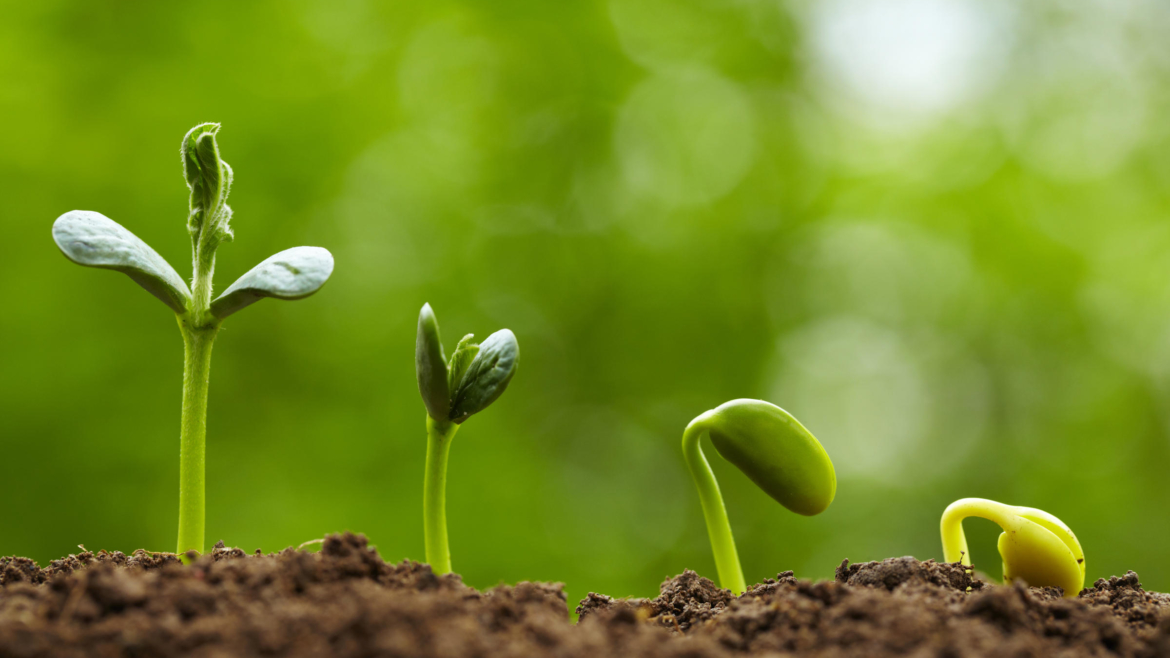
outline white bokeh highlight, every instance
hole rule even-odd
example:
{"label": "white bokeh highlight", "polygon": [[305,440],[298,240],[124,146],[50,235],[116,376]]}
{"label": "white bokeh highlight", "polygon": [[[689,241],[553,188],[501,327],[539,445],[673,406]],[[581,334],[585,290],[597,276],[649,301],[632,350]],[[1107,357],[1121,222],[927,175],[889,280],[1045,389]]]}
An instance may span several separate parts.
{"label": "white bokeh highlight", "polygon": [[984,94],[1002,70],[1011,33],[1003,12],[997,11],[993,3],[962,0],[830,0],[809,5],[806,15],[813,77],[833,105],[867,123],[892,124],[916,123],[952,111]]}

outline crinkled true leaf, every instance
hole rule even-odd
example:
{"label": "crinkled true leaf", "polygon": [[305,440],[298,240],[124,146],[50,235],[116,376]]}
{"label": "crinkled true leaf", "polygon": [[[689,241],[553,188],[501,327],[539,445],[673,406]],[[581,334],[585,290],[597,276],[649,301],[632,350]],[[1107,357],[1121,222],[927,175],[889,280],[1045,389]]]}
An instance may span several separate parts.
{"label": "crinkled true leaf", "polygon": [[470,416],[486,408],[503,393],[514,374],[518,363],[519,353],[518,344],[513,333],[506,328],[492,334],[480,345],[480,349],[462,377],[453,399],[449,419],[460,424]]}
{"label": "crinkled true leaf", "polygon": [[190,190],[188,228],[198,248],[209,248],[212,253],[220,243],[232,241],[233,235],[230,227],[231,209],[226,203],[233,179],[232,169],[220,156],[216,139],[220,126],[216,123],[205,123],[192,128],[185,136],[181,144],[181,157],[184,169],[184,176]]}
{"label": "crinkled true leaf", "polygon": [[114,221],[96,212],[76,210],[63,214],[55,221],[52,231],[55,242],[68,259],[78,264],[123,272],[177,313],[184,313],[190,299],[190,292],[185,282],[169,263],[142,240]]}
{"label": "crinkled true leaf", "polygon": [[289,300],[301,299],[314,293],[324,285],[333,271],[333,258],[328,250],[318,247],[295,247],[273,255],[243,275],[211,303],[211,313],[220,320],[265,297]]}
{"label": "crinkled true leaf", "polygon": [[417,327],[415,360],[417,381],[420,393],[429,415],[436,420],[446,419],[450,403],[446,360],[444,355],[436,317],[428,302],[421,308]]}
{"label": "crinkled true leaf", "polygon": [[475,334],[466,334],[459,342],[448,364],[448,382],[449,390],[457,391],[461,380],[480,349],[480,345],[472,342]]}

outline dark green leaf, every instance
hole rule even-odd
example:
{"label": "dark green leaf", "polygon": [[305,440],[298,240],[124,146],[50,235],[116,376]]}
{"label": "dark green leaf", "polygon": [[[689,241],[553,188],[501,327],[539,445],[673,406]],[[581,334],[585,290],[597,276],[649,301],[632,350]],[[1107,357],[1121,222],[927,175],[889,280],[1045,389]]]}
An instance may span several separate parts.
{"label": "dark green leaf", "polygon": [[507,329],[501,329],[490,336],[481,344],[478,352],[462,378],[453,400],[449,417],[454,422],[461,423],[469,417],[487,407],[502,394],[515,373],[519,357],[518,343],[513,333]]}
{"label": "dark green leaf", "polygon": [[55,221],[52,232],[55,242],[68,259],[78,264],[123,272],[177,313],[185,312],[190,299],[190,291],[181,276],[153,249],[124,227],[97,212],[75,210],[64,214]]}
{"label": "dark green leaf", "polygon": [[419,390],[429,415],[436,420],[446,420],[450,402],[446,361],[443,350],[436,317],[429,303],[424,305],[420,311],[416,339],[416,351],[415,355],[416,373]]}
{"label": "dark green leaf", "polygon": [[246,273],[224,291],[211,305],[212,314],[221,319],[265,297],[287,300],[296,300],[309,296],[322,287],[332,273],[334,262],[329,250],[318,247],[295,247],[273,255]]}

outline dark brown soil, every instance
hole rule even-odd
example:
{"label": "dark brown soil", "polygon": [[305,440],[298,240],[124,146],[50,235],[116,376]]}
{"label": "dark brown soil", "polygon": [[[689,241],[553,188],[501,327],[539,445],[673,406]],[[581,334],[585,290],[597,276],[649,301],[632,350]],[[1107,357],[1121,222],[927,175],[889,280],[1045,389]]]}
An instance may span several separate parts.
{"label": "dark brown soil", "polygon": [[186,567],[170,554],[83,552],[41,568],[24,558],[0,558],[0,657],[153,656],[475,657],[600,656],[695,658],[746,656],[936,656],[949,658],[1039,656],[1170,656],[1170,596],[1143,591],[1135,573],[1098,582],[1075,599],[1061,599],[1059,590],[996,586],[977,580],[962,566],[903,558],[838,567],[836,582],[803,582],[787,571],[736,598],[690,570],[663,583],[658,598],[619,600],[591,593],[578,607],[581,623],[572,625],[561,585],[525,583],[480,592],[465,586],[457,575],[435,576],[425,564],[385,564],[360,535],[329,536],[318,554],[290,549],[264,557],[221,546]]}

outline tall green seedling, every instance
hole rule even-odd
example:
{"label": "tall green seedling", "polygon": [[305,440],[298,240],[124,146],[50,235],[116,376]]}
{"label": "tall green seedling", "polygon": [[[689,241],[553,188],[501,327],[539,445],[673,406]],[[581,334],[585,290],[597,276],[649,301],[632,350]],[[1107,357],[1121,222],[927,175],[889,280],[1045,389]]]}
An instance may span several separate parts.
{"label": "tall green seedling", "polygon": [[445,355],[440,338],[437,320],[429,304],[424,304],[420,312],[416,341],[415,361],[418,386],[426,408],[427,448],[424,481],[424,536],[427,561],[436,574],[450,573],[451,567],[445,512],[445,482],[450,445],[457,430],[470,416],[485,409],[502,394],[515,374],[519,358],[519,348],[514,334],[506,328],[492,334],[481,344],[472,343],[473,334],[463,336],[449,360]]}
{"label": "tall green seedling", "polygon": [[272,255],[237,280],[217,297],[213,296],[213,278],[217,248],[233,239],[231,227],[232,209],[226,204],[233,180],[233,170],[221,159],[216,139],[220,124],[206,123],[194,127],[183,139],[180,152],[183,171],[190,195],[186,224],[192,244],[193,277],[190,289],[174,268],[147,244],[119,224],[97,212],[74,210],[61,215],[53,225],[53,239],[67,258],[80,265],[122,271],[175,312],[185,349],[180,447],[180,469],[178,553],[204,550],[206,419],[211,349],[224,318],[264,297],[291,300],[305,298],[320,289],[333,271],[333,257],[321,247],[297,247]]}
{"label": "tall green seedling", "polygon": [[819,514],[827,508],[835,497],[836,487],[835,471],[828,455],[816,438],[792,416],[778,406],[761,400],[737,399],[723,404],[696,417],[685,429],[682,440],[682,451],[698,491],[721,584],[738,596],[747,589],[727,514],[717,481],[700,445],[701,438],[706,435],[721,455],[736,466],[767,494],[793,512],[809,516]]}

